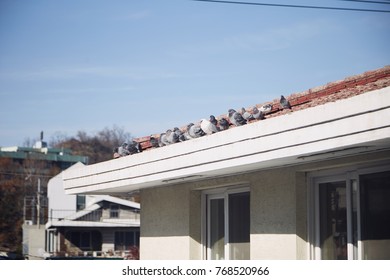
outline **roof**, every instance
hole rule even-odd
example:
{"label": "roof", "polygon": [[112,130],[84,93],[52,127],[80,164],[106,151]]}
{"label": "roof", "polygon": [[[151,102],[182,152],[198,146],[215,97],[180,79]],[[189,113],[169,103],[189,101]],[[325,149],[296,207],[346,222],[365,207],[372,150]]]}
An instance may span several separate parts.
{"label": "roof", "polygon": [[107,195],[102,196],[96,196],[94,200],[89,203],[84,210],[76,212],[66,217],[59,219],[55,219],[51,220],[46,224],[46,228],[57,227],[139,227],[140,223],[139,219],[112,219],[112,218],[100,221],[91,221],[77,220],[95,211],[100,209],[104,205],[100,202],[106,201],[120,205],[121,205],[139,210],[140,208],[140,204],[135,202],[122,199],[114,197]]}
{"label": "roof", "polygon": [[[294,112],[323,104],[356,96],[370,91],[387,87],[390,85],[390,65],[389,65],[379,69],[348,77],[342,80],[331,82],[325,85],[309,89],[303,92],[294,93],[286,97],[290,103]],[[264,105],[271,104],[272,106],[272,110],[266,114],[266,119],[277,117],[281,115],[288,114],[290,111],[282,109],[279,103],[279,98],[270,101],[256,104],[245,109],[251,113],[253,106],[260,108]],[[150,136],[146,136],[133,139],[141,144],[144,151],[152,148],[150,141]],[[224,114],[216,117],[218,119],[225,118],[229,121],[228,115]],[[186,131],[186,126],[179,126],[182,131]],[[152,136],[158,137],[159,133]],[[234,127],[234,125],[230,124],[230,128]]]}
{"label": "roof", "polygon": [[140,189],[219,177],[284,166],[289,166],[353,155],[363,155],[379,151],[390,152],[390,83],[390,66],[371,71],[299,93],[288,95],[293,110],[281,110],[278,99],[268,102],[274,104],[273,109],[264,120],[257,121],[210,135],[158,148],[150,148],[147,137],[140,140],[147,151],[64,172],[64,187],[67,194],[85,193],[106,194],[128,192]]}
{"label": "roof", "polygon": [[4,157],[18,159],[26,159],[43,160],[61,162],[69,162],[74,163],[79,162],[88,163],[88,157],[84,156],[71,155],[71,149],[65,149],[49,148],[45,147],[41,148],[26,147],[13,146],[9,147],[0,147],[0,157]]}

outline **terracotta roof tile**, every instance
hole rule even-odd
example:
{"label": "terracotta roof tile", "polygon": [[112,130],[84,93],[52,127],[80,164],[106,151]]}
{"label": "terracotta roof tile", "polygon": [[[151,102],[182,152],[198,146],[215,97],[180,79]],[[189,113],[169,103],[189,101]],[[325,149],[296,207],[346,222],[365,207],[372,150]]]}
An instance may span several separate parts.
{"label": "terracotta roof tile", "polygon": [[[285,96],[289,101],[292,107],[291,111],[288,109],[282,110],[279,103],[279,98],[273,100],[269,102],[260,103],[255,105],[259,108],[264,105],[269,104],[273,105],[272,110],[266,114],[266,119],[261,121],[289,113],[324,104],[330,102],[334,102],[338,100],[344,99],[378,89],[384,88],[390,86],[390,65],[389,65],[382,68],[346,78],[345,79],[329,83],[325,85],[316,87],[299,93],[294,93],[288,96]],[[152,148],[149,135],[144,137],[136,138],[135,141],[140,142],[143,150],[147,150]],[[223,118],[229,120],[226,114],[215,117],[218,119]],[[186,131],[186,126],[179,127],[182,131]],[[252,113],[252,106],[245,109]],[[154,137],[158,137],[160,135],[155,133]],[[232,124],[231,127],[235,127]]]}

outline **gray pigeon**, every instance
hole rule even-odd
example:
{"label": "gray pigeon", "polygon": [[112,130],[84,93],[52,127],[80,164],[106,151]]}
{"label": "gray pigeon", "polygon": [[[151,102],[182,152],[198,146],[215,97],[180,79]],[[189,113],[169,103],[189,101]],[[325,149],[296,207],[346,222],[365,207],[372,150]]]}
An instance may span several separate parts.
{"label": "gray pigeon", "polygon": [[211,123],[217,126],[218,122],[214,115],[210,115],[210,118],[209,119]]}
{"label": "gray pigeon", "polygon": [[199,125],[196,125],[192,123],[190,123],[187,127],[189,137],[193,139],[193,138],[197,138],[201,137],[205,135],[205,133],[201,128]]}
{"label": "gray pigeon", "polygon": [[200,125],[201,129],[206,133],[204,134],[210,135],[214,133],[218,132],[217,126],[210,121],[205,119],[202,119],[200,123]]}
{"label": "gray pigeon", "polygon": [[291,109],[291,105],[289,101],[282,95],[281,94],[280,103],[281,107],[284,109]]}
{"label": "gray pigeon", "polygon": [[218,123],[219,127],[219,130],[225,130],[229,129],[229,123],[225,118],[221,118]]}
{"label": "gray pigeon", "polygon": [[159,147],[158,139],[157,139],[153,136],[151,134],[150,138],[150,142],[151,146],[155,148],[158,147]]}
{"label": "gray pigeon", "polygon": [[236,126],[238,126],[245,125],[247,122],[242,116],[241,114],[237,112],[233,109],[229,109],[228,111],[228,115],[230,122]]}
{"label": "gray pigeon", "polygon": [[127,148],[128,144],[126,142],[124,143],[119,147],[118,148],[118,154],[121,156],[125,156],[130,154],[130,153]]}
{"label": "gray pigeon", "polygon": [[257,120],[261,120],[265,118],[264,115],[265,114],[261,111],[255,106],[254,106],[252,110],[253,112],[253,118]]}
{"label": "gray pigeon", "polygon": [[165,134],[166,135],[166,139],[169,144],[173,144],[179,142],[179,138],[177,134],[175,133],[170,129],[168,129]]}
{"label": "gray pigeon", "polygon": [[167,139],[166,133],[161,133],[159,139],[159,146],[161,147],[166,146],[170,144]]}
{"label": "gray pigeon", "polygon": [[243,106],[241,109],[241,114],[244,119],[248,121],[253,120],[254,118],[252,114],[247,111],[246,110]]}
{"label": "gray pigeon", "polygon": [[176,135],[177,136],[179,141],[182,142],[186,140],[186,139],[183,132],[177,127],[176,126],[173,130],[173,131]]}
{"label": "gray pigeon", "polygon": [[131,155],[142,152],[142,148],[139,142],[137,142],[133,140],[127,145],[127,150],[129,151],[130,155]]}

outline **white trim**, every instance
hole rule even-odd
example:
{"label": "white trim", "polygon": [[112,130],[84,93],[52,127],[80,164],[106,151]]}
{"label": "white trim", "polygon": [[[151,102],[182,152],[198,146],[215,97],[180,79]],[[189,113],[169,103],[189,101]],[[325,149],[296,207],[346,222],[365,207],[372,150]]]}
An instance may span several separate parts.
{"label": "white trim", "polygon": [[346,212],[347,222],[346,220],[347,226],[347,256],[348,260],[353,260],[354,258],[354,248],[353,239],[353,224],[352,226],[353,220],[353,199],[352,182],[350,181],[354,180],[351,178],[349,173],[347,173],[346,188],[346,206],[347,214]]}
{"label": "white trim", "polygon": [[336,101],[256,122],[188,141],[150,150],[137,154],[65,171],[63,178],[66,194],[86,193],[90,194],[109,193],[124,193],[151,187],[157,187],[218,177],[284,166],[290,166],[354,155],[359,155],[377,151],[389,150],[390,130],[390,86],[345,99]]}

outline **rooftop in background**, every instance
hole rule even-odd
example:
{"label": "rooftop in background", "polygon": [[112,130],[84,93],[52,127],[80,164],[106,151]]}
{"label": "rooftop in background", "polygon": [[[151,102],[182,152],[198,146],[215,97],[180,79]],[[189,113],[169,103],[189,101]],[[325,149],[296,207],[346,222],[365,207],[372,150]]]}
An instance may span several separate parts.
{"label": "rooftop in background", "polygon": [[21,159],[45,160],[48,161],[63,162],[74,163],[81,162],[87,165],[88,161],[88,157],[84,156],[72,155],[70,149],[48,148],[46,142],[41,141],[37,141],[33,147],[21,147],[17,146],[5,147],[0,147],[0,157],[6,158]]}

